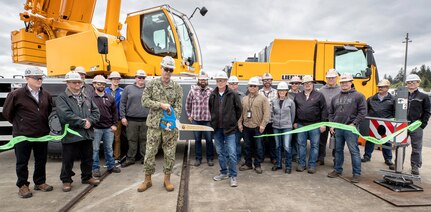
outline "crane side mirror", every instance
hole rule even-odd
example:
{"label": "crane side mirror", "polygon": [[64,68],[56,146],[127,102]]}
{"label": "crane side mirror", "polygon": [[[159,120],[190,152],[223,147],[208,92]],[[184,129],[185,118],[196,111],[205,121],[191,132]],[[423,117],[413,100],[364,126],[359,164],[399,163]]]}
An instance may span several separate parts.
{"label": "crane side mirror", "polygon": [[203,16],[205,16],[208,11],[206,8],[207,7],[202,7],[200,10],[200,14]]}
{"label": "crane side mirror", "polygon": [[98,50],[99,54],[108,54],[108,38],[105,36],[98,36],[97,41]]}

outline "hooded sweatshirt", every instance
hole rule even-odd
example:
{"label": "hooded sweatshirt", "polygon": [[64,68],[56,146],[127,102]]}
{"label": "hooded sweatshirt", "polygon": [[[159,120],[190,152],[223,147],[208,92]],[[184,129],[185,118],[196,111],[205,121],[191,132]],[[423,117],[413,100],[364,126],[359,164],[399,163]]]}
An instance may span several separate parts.
{"label": "hooded sweatshirt", "polygon": [[358,92],[353,88],[345,92],[341,91],[338,95],[334,96],[331,102],[331,106],[329,108],[329,121],[346,124],[352,124],[357,125],[364,119],[367,114],[367,106],[365,98],[363,94]]}

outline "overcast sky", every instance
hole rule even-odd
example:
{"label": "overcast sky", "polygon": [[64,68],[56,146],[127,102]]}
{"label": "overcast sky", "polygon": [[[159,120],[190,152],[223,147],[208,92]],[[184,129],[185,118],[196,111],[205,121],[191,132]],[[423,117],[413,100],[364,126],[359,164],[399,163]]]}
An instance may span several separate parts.
{"label": "overcast sky", "polygon": [[[123,0],[120,20],[123,24],[127,13],[167,3],[178,10],[190,16],[195,7],[205,6],[209,11],[205,17],[195,14],[192,21],[201,45],[205,70],[210,71],[220,70],[234,60],[242,61],[263,49],[267,45],[275,38],[304,39],[313,39],[337,41],[364,41],[373,47],[381,78],[385,74],[395,75],[404,64],[405,44],[402,43],[408,31],[413,42],[409,44],[408,65],[407,71],[424,64],[431,66],[431,21],[431,1],[427,0],[402,1],[390,0],[372,0],[350,1],[333,0],[329,1],[313,0],[294,1],[290,0],[273,0],[269,1],[255,0],[181,0],[173,1]],[[0,75],[9,76],[16,74],[22,74],[26,66],[22,65],[16,65],[11,62],[11,49],[10,32],[22,28],[23,24],[19,19],[19,13],[24,11],[23,6],[26,0],[0,0],[0,8],[4,8],[0,20]],[[99,28],[103,28],[105,15],[106,0],[98,0],[92,23]]]}

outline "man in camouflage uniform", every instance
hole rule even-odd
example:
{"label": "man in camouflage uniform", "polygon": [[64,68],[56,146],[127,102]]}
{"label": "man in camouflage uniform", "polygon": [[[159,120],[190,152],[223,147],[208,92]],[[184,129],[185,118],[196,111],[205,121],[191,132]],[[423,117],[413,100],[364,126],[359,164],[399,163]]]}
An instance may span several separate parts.
{"label": "man in camouflage uniform", "polygon": [[[145,177],[145,181],[139,185],[137,192],[143,192],[152,186],[151,175],[155,173],[155,156],[158,151],[158,147],[161,141],[164,154],[164,186],[167,191],[173,191],[174,187],[170,180],[172,169],[175,163],[176,143],[178,139],[178,129],[162,129],[160,126],[161,119],[163,116],[163,111],[171,113],[171,107],[173,108],[178,120],[182,110],[182,96],[183,92],[181,86],[177,83],[171,80],[171,76],[175,66],[175,62],[173,58],[169,56],[165,56],[162,60],[161,64],[162,74],[161,78],[155,79],[148,83],[147,87],[144,90],[142,98],[142,105],[150,109],[146,123],[148,127],[147,140],[147,145],[144,164]],[[169,126],[169,124],[163,121],[163,124]]]}

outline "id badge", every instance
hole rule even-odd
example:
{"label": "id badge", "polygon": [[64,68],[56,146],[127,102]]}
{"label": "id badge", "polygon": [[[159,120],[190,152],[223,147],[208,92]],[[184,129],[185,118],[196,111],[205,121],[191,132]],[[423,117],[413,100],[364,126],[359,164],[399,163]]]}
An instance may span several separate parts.
{"label": "id badge", "polygon": [[250,110],[246,112],[248,113],[246,114],[247,118],[251,118],[252,116],[252,112]]}

